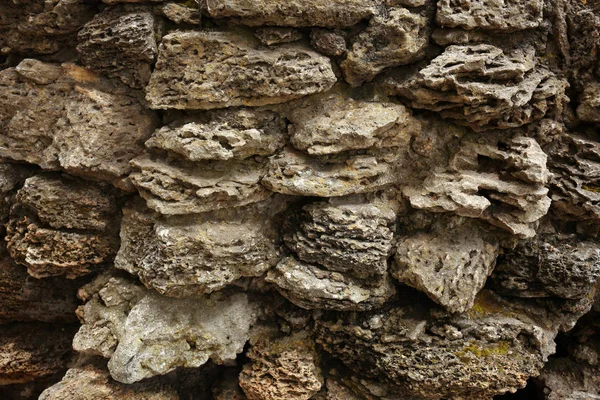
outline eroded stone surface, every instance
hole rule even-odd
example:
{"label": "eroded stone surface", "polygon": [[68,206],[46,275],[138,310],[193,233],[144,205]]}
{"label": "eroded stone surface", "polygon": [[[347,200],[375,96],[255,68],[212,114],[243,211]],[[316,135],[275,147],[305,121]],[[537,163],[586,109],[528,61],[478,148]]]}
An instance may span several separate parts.
{"label": "eroded stone surface", "polygon": [[0,90],[3,94],[0,98],[0,157],[36,164],[45,169],[63,169],[71,174],[107,180],[118,186],[126,189],[130,188],[125,179],[130,170],[129,161],[143,151],[143,141],[149,137],[155,125],[153,113],[145,108],[139,93],[123,85],[107,81],[90,71],[70,64],[56,65],[25,58],[16,68],[10,68],[0,71]]}
{"label": "eroded stone surface", "polygon": [[301,32],[293,28],[277,27],[268,27],[264,28],[256,29],[255,35],[262,43],[269,46],[273,45],[278,44],[288,43],[300,40],[303,36]]}
{"label": "eroded stone surface", "polygon": [[468,1],[452,0],[442,0],[437,3],[436,21],[440,26],[451,27],[458,27],[469,30],[474,29],[480,29],[511,32],[519,30],[535,28],[539,26],[542,21],[543,1],[539,0],[511,0],[500,2],[489,0],[472,0]]}
{"label": "eroded stone surface", "polygon": [[157,52],[157,47],[155,35],[155,18],[150,8],[142,6],[133,6],[127,5],[107,9],[98,14],[78,32],[78,45],[77,49],[81,55],[82,64],[91,69],[119,79],[129,86],[140,88],[144,87],[150,79],[151,67]]}
{"label": "eroded stone surface", "polygon": [[498,245],[493,237],[486,237],[486,231],[475,222],[459,218],[442,219],[441,217],[429,232],[420,232],[410,236],[399,238],[391,273],[396,279],[425,293],[433,300],[451,312],[464,312],[471,308],[477,294],[484,286],[495,265],[495,261],[498,254]]}
{"label": "eroded stone surface", "polygon": [[232,31],[193,31],[171,33],[163,37],[156,66],[146,90],[146,96],[152,108],[161,109],[210,109],[237,106],[256,106],[280,103],[329,89],[336,81],[329,59],[300,44],[290,44],[267,49],[257,48],[258,41],[249,33],[236,33]]}
{"label": "eroded stone surface", "polygon": [[323,379],[319,365],[320,358],[316,350],[314,341],[306,331],[302,331],[280,338],[265,338],[252,345],[247,355],[251,361],[245,365],[240,375],[239,384],[249,400],[282,400],[289,399],[308,400],[319,391],[323,383]]}
{"label": "eroded stone surface", "polygon": [[600,123],[600,82],[595,82],[590,85],[586,87],[582,95],[580,104],[577,109],[577,115],[581,121],[589,122]]}
{"label": "eroded stone surface", "polygon": [[73,347],[76,351],[109,358],[108,367],[112,377],[117,381],[130,384],[149,377],[166,374],[178,367],[198,368],[210,359],[218,363],[235,360],[249,338],[249,331],[260,313],[259,306],[243,293],[217,293],[209,297],[178,299],[165,297],[123,278],[103,276],[82,289],[81,295],[86,304],[77,311],[83,325],[74,338]]}
{"label": "eroded stone surface", "polygon": [[115,266],[138,276],[144,284],[167,296],[180,297],[212,292],[220,289],[240,278],[260,276],[277,263],[278,255],[276,246],[277,236],[277,225],[275,214],[281,211],[286,202],[276,198],[263,204],[235,209],[229,209],[201,215],[196,217],[186,216],[164,220],[140,206],[131,205],[124,210],[121,234],[121,247],[115,261]]}
{"label": "eroded stone surface", "polygon": [[407,97],[414,108],[421,108],[439,112],[441,116],[453,122],[467,126],[478,131],[489,129],[504,129],[522,126],[540,119],[550,111],[563,106],[566,99],[564,93],[567,82],[558,78],[549,70],[542,66],[537,65],[533,48],[527,47],[507,53],[495,46],[488,44],[458,45],[448,46],[442,54],[411,78],[406,80],[391,78],[386,82],[390,92]]}
{"label": "eroded stone surface", "polygon": [[16,262],[27,267],[29,274],[37,278],[61,275],[72,278],[89,273],[102,267],[114,256],[116,249],[117,212],[114,194],[108,185],[100,186],[72,177],[55,175],[38,175],[27,179],[16,195],[16,204],[12,207],[7,232],[8,250]]}
{"label": "eroded stone surface", "polygon": [[283,0],[263,0],[259,2],[251,0],[206,0],[207,10],[212,17],[221,18],[226,17],[233,18],[246,25],[273,25],[302,27],[300,26],[344,27],[354,25],[362,20],[367,19],[375,13],[376,7],[382,1],[376,0],[296,0],[289,1]]}

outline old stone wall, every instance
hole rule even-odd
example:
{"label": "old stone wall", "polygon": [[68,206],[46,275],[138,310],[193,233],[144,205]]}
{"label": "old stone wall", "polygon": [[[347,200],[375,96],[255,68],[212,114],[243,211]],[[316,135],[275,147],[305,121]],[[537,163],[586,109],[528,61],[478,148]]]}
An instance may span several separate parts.
{"label": "old stone wall", "polygon": [[510,398],[562,400],[600,399],[600,294],[595,294],[600,273],[600,0],[0,0],[0,236],[0,399],[83,400],[474,400]]}

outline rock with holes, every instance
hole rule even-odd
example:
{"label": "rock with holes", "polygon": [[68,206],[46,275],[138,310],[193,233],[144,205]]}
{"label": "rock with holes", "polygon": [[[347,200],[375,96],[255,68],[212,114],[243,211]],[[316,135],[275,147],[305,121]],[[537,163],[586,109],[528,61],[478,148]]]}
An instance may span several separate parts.
{"label": "rock with holes", "polygon": [[308,26],[345,27],[354,25],[364,19],[370,18],[376,11],[377,5],[381,4],[382,0],[262,0],[258,1],[248,0],[206,0],[207,11],[211,17],[220,18],[231,18],[243,24],[252,26],[263,25],[293,26],[300,27]]}
{"label": "rock with holes", "polygon": [[26,266],[30,275],[39,278],[50,276],[64,275],[71,278],[89,273],[100,268],[110,261],[116,250],[118,229],[116,217],[117,210],[115,197],[108,185],[98,186],[73,177],[48,175],[36,175],[26,180],[24,185],[16,194],[16,204],[12,207],[6,237],[9,252],[16,262]]}
{"label": "rock with holes", "polygon": [[154,6],[154,12],[159,14],[178,24],[188,24],[199,25],[201,22],[202,15],[200,10],[196,7],[196,2],[191,2],[184,4],[173,2],[166,2]]}
{"label": "rock with holes", "polygon": [[523,387],[529,376],[538,374],[548,356],[554,352],[554,338],[557,327],[548,325],[547,314],[534,304],[521,304],[504,300],[490,291],[483,290],[477,297],[473,309],[466,314],[450,314],[430,305],[413,293],[398,297],[398,302],[382,310],[363,313],[348,313],[332,312],[324,313],[317,319],[315,329],[318,343],[362,378],[392,383],[396,385],[403,398],[413,397],[431,399],[460,397],[477,398],[487,398]]}
{"label": "rock with holes", "polygon": [[424,56],[424,51],[429,42],[428,17],[401,7],[394,7],[384,14],[379,14],[370,20],[369,27],[359,34],[348,53],[346,58],[340,65],[344,73],[345,80],[353,86],[359,86],[365,82],[371,81],[378,73],[387,68],[411,63]]}
{"label": "rock with holes", "polygon": [[298,30],[293,28],[279,27],[264,27],[256,30],[255,35],[263,44],[269,46],[286,43],[294,42],[299,40],[303,38],[302,33]]}
{"label": "rock with holes", "polygon": [[539,120],[549,112],[560,111],[567,99],[564,93],[568,84],[543,66],[537,65],[534,48],[530,47],[520,48],[507,53],[495,46],[488,44],[456,45],[449,46],[427,66],[411,77],[394,76],[387,78],[386,85],[390,93],[407,97],[413,107],[439,112],[441,116],[455,123],[467,126],[477,131],[514,128]]}
{"label": "rock with holes", "polygon": [[576,111],[579,119],[585,122],[600,123],[600,82],[594,82],[586,86],[582,95],[582,97]]}
{"label": "rock with holes", "polygon": [[312,309],[339,310],[343,311],[352,310],[363,311],[381,307],[385,302],[395,294],[395,289],[386,275],[371,283],[337,272],[330,271],[322,266],[308,263],[289,256],[280,261],[278,265],[267,274],[266,281],[275,284],[277,291],[293,303],[303,308]]}
{"label": "rock with holes", "polygon": [[121,231],[121,247],[115,259],[115,266],[138,276],[145,285],[165,295],[172,297],[181,297],[213,292],[219,290],[241,278],[259,276],[276,264],[278,257],[276,245],[278,239],[276,214],[282,211],[287,202],[279,197],[275,197],[270,200],[250,206],[216,211],[195,216],[184,216],[162,219],[139,204],[133,204],[125,208]]}
{"label": "rock with holes", "polygon": [[319,54],[302,44],[288,44],[267,49],[259,47],[259,41],[249,32],[240,33],[232,31],[192,31],[188,32],[174,32],[163,37],[155,69],[146,90],[146,97],[152,109],[210,109],[237,106],[257,106],[280,103],[329,89],[336,81],[329,59]]}
{"label": "rock with holes", "polygon": [[472,138],[464,138],[459,150],[453,157],[446,170],[433,171],[420,187],[410,186],[404,188],[403,192],[414,208],[438,212],[453,212],[461,216],[480,218],[515,235],[522,237],[531,237],[535,235],[536,222],[548,212],[551,201],[547,195],[549,190],[544,185],[548,182],[549,174],[546,166],[547,156],[533,138],[517,137],[493,138],[476,141]]}
{"label": "rock with holes", "polygon": [[134,171],[129,177],[151,209],[166,215],[178,215],[205,212],[230,207],[242,206],[264,200],[272,194],[260,183],[268,169],[267,156],[272,155],[283,146],[286,124],[278,114],[268,111],[257,111],[241,109],[210,112],[205,118],[194,118],[179,120],[156,131],[146,143],[147,153],[131,161]]}
{"label": "rock with holes", "polygon": [[347,49],[345,34],[344,30],[332,30],[320,28],[316,28],[311,30],[310,34],[311,44],[316,50],[330,57],[340,56],[346,53]]}
{"label": "rock with holes", "polygon": [[78,50],[81,56],[82,63],[89,69],[103,73],[110,77],[118,78],[126,84],[132,87],[141,88],[147,84],[150,78],[151,66],[155,58],[157,50],[155,27],[156,22],[154,15],[149,7],[134,5],[126,5],[106,9],[98,14],[78,32]]}
{"label": "rock with holes", "polygon": [[179,367],[198,368],[210,359],[217,363],[233,361],[242,350],[250,335],[250,330],[261,312],[259,305],[243,293],[216,293],[208,297],[192,297],[184,299],[175,299],[162,296],[124,278],[104,274],[80,290],[80,295],[86,303],[77,311],[83,325],[74,338],[73,349],[85,354],[100,355],[110,359],[108,365],[112,378],[119,382],[130,384],[157,375],[163,375]]}
{"label": "rock with holes", "polygon": [[354,93],[342,84],[326,93],[312,96],[291,103],[286,114],[287,119],[292,123],[289,129],[291,142],[294,147],[311,155],[324,156],[344,152],[369,149],[393,148],[401,150],[408,147],[412,138],[420,133],[420,124],[403,105],[390,102],[378,102],[371,100],[361,99],[359,93]]}
{"label": "rock with holes", "polygon": [[442,0],[437,3],[436,23],[441,26],[454,28],[458,27],[468,30],[477,29],[508,32],[536,28],[541,24],[543,15],[543,0],[510,0],[499,2],[492,0],[472,0],[468,1]]}
{"label": "rock with holes", "polygon": [[477,294],[484,286],[488,277],[494,268],[499,248],[497,242],[475,221],[462,218],[439,218],[429,232],[421,232],[408,236],[399,238],[391,273],[398,280],[425,293],[430,298],[451,312],[464,312],[471,308]]}
{"label": "rock with holes", "polygon": [[239,383],[248,400],[280,400],[289,399],[308,400],[319,391],[324,382],[319,364],[320,358],[316,349],[314,340],[307,331],[299,331],[288,336],[278,337],[263,337],[253,344],[247,354],[250,362],[245,364],[239,378]]}
{"label": "rock with holes", "polygon": [[71,174],[109,181],[120,188],[132,190],[126,178],[130,170],[129,161],[143,151],[143,143],[153,131],[156,121],[153,113],[145,108],[140,93],[124,85],[109,81],[83,68],[70,64],[56,65],[25,58],[17,67],[0,71],[0,91],[7,94],[0,97],[0,157],[36,164],[45,169],[64,170]]}

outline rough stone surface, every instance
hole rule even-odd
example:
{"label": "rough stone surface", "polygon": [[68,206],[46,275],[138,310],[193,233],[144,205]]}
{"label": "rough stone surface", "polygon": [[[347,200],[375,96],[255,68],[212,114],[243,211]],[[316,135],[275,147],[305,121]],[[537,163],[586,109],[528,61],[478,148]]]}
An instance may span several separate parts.
{"label": "rough stone surface", "polygon": [[156,57],[157,49],[154,27],[156,23],[154,15],[149,8],[142,6],[120,6],[113,8],[109,8],[98,14],[78,32],[78,45],[77,49],[81,55],[81,60],[84,65],[91,69],[119,79],[131,87],[142,88],[149,82],[151,71],[151,65]]}
{"label": "rough stone surface", "polygon": [[451,312],[464,312],[471,308],[477,294],[484,286],[495,265],[496,257],[498,253],[498,246],[494,238],[486,237],[486,232],[477,223],[460,218],[440,219],[432,228],[430,232],[421,232],[399,239],[391,272],[396,279],[425,293],[433,300]]}
{"label": "rough stone surface", "polygon": [[159,4],[154,7],[154,12],[169,19],[177,24],[181,24],[182,23],[198,25],[201,23],[202,14],[198,8],[194,8],[195,3],[192,2],[188,5],[175,2],[168,2],[163,4]]}
{"label": "rough stone surface", "polygon": [[581,101],[576,111],[578,116],[580,120],[587,122],[600,123],[600,82],[594,82],[594,83],[586,87],[582,95]]}
{"label": "rough stone surface", "polygon": [[323,379],[319,365],[319,356],[316,350],[314,341],[306,331],[302,331],[280,338],[265,338],[252,345],[248,353],[251,362],[245,365],[240,375],[239,383],[248,400],[284,400],[289,399],[308,400],[319,391],[323,383]]}
{"label": "rough stone surface", "polygon": [[479,29],[510,32],[538,27],[542,21],[543,5],[543,0],[510,0],[499,2],[492,0],[472,0],[468,1],[452,0],[442,0],[437,3],[436,21],[440,26],[449,27],[458,27],[469,30],[474,29]]}
{"label": "rough stone surface", "polygon": [[116,250],[116,201],[108,185],[100,186],[72,177],[37,175],[26,180],[24,186],[17,192],[16,203],[11,210],[7,233],[8,250],[16,262],[27,267],[29,274],[37,278],[61,275],[72,278],[89,273],[100,268],[111,260]]}
{"label": "rough stone surface", "polygon": [[183,299],[175,299],[162,296],[123,278],[104,275],[81,290],[81,298],[87,303],[77,311],[83,325],[73,340],[73,348],[77,351],[92,355],[101,355],[109,359],[108,367],[112,377],[121,383],[133,383],[152,376],[165,374],[179,367],[198,368],[210,359],[218,363],[235,360],[249,338],[249,333],[260,312],[259,306],[243,293],[217,293],[209,297],[199,297]]}
{"label": "rough stone surface", "polygon": [[244,24],[254,26],[258,25],[303,26],[344,27],[353,25],[372,16],[376,10],[376,6],[382,2],[378,0],[294,0],[290,1],[282,0],[265,0],[258,3],[252,0],[206,0],[207,9],[210,16],[217,18],[229,17],[235,19]]}
{"label": "rough stone surface", "polygon": [[408,80],[389,78],[388,85],[390,92],[407,97],[414,108],[420,108],[439,112],[441,116],[453,122],[467,126],[478,131],[489,129],[505,129],[517,127],[539,120],[555,108],[561,108],[565,101],[564,93],[567,83],[557,77],[549,70],[542,66],[537,66],[533,48],[527,47],[508,53],[493,45],[487,44],[448,46],[441,55],[432,60],[430,64]]}
{"label": "rough stone surface", "polygon": [[107,180],[123,188],[130,188],[125,179],[130,170],[129,161],[135,156],[142,152],[144,140],[150,136],[155,123],[153,113],[145,108],[139,93],[123,85],[108,81],[85,69],[71,64],[56,65],[25,58],[16,68],[10,68],[0,71],[0,157],[37,164],[43,168],[54,170],[63,169],[71,174]]}
{"label": "rough stone surface", "polygon": [[303,38],[303,36],[301,32],[293,28],[277,27],[269,27],[265,28],[261,28],[256,30],[255,35],[260,41],[262,43],[269,46],[277,44],[289,43],[292,42],[297,41]]}
{"label": "rough stone surface", "polygon": [[344,31],[340,30],[329,30],[320,28],[312,29],[310,34],[311,44],[316,50],[330,57],[340,56],[346,53],[347,47]]}
{"label": "rough stone surface", "polygon": [[329,89],[336,80],[329,59],[300,44],[288,44],[268,50],[257,48],[257,40],[248,34],[238,33],[230,31],[199,31],[197,32],[174,32],[163,37],[155,70],[146,89],[146,97],[152,108],[159,109],[210,109],[237,106],[256,106],[280,103]]}

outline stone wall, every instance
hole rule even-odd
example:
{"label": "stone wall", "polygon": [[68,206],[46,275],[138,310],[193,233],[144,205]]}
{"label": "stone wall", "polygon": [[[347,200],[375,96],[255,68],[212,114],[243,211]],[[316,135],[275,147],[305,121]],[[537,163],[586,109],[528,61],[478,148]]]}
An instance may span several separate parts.
{"label": "stone wall", "polygon": [[0,235],[0,395],[1,399],[230,400],[481,400],[516,392],[518,397],[558,400],[600,399],[600,295],[596,295],[600,263],[600,0],[0,0]]}

